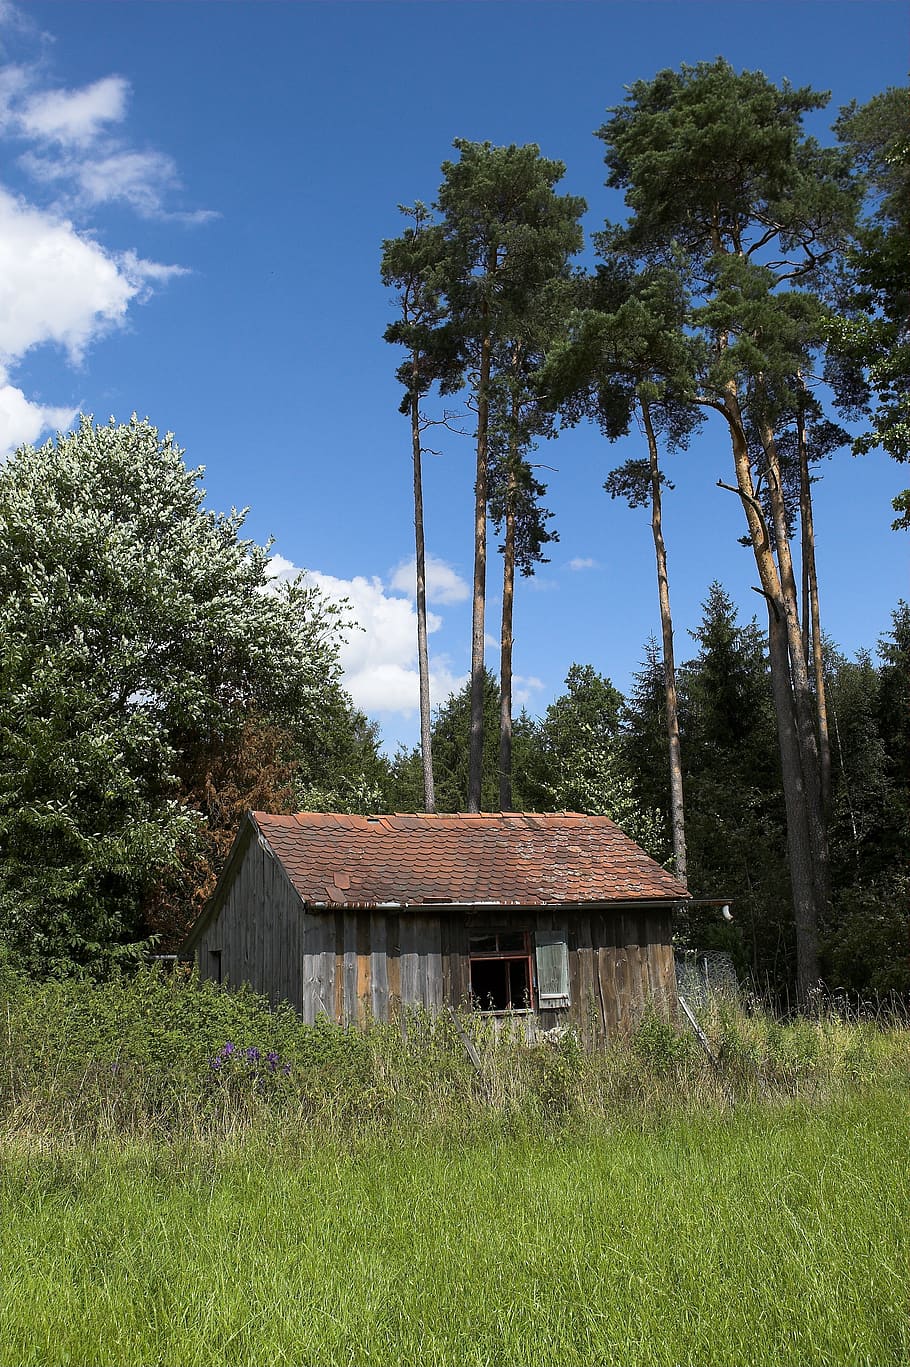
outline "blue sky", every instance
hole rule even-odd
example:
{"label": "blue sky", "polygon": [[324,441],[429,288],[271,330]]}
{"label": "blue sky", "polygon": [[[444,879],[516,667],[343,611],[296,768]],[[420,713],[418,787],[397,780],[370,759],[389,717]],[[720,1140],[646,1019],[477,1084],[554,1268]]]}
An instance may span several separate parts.
{"label": "blue sky", "polygon": [[[905,80],[907,25],[903,0],[725,0],[618,0],[614,3],[211,3],[0,2],[0,439],[4,450],[68,424],[78,410],[125,420],[134,410],[177,436],[192,464],[203,464],[210,507],[249,506],[248,533],[273,538],[279,566],[304,566],[332,593],[347,593],[364,627],[345,650],[346,679],[357,702],[380,721],[387,745],[417,739],[415,634],[408,562],[413,555],[409,436],[393,374],[398,356],[381,338],[394,307],[379,281],[380,242],[402,230],[396,205],[434,197],[453,138],[537,144],[568,167],[561,189],[586,196],[588,231],[623,213],[621,199],[603,188],[602,144],[591,135],[631,82],[667,66],[724,56],[733,64],[832,91],[831,105],[812,127],[823,138],[838,106]],[[626,689],[659,620],[647,514],[610,501],[600,488],[610,468],[642,449],[636,436],[611,448],[593,430],[577,429],[539,451],[561,540],[534,580],[520,582],[516,596],[515,659],[518,698],[537,714],[559,690],[571,661],[589,662]],[[824,628],[848,653],[875,645],[899,596],[907,596],[906,539],[890,531],[891,501],[907,473],[877,453],[858,461],[843,453],[827,464],[815,497]],[[759,608],[739,502],[714,486],[731,475],[731,455],[718,419],[673,463],[665,516],[678,654],[685,659],[708,585],[718,577],[749,617]],[[427,541],[434,559],[431,650],[436,702],[465,676],[469,661],[473,467],[470,441],[448,435],[426,468]],[[499,557],[491,557],[487,632],[497,635]]]}

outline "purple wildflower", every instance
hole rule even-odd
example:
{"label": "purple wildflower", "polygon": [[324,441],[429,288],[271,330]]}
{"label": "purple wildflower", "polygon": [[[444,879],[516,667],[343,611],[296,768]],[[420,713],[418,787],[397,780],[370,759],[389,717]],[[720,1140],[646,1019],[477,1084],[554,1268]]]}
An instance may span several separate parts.
{"label": "purple wildflower", "polygon": [[234,1053],[235,1047],[232,1042],[226,1042],[222,1048],[221,1053],[224,1057],[228,1057]]}
{"label": "purple wildflower", "polygon": [[278,1053],[274,1051],[269,1051],[267,1055],[267,1061],[272,1072],[274,1072],[279,1064],[280,1060]]}
{"label": "purple wildflower", "polygon": [[210,1060],[210,1068],[214,1071],[220,1071],[222,1064],[222,1060],[220,1056],[216,1056]]}
{"label": "purple wildflower", "polygon": [[248,1063],[252,1064],[258,1062],[260,1058],[260,1052],[258,1048],[254,1046],[252,1046],[246,1049],[246,1058]]}

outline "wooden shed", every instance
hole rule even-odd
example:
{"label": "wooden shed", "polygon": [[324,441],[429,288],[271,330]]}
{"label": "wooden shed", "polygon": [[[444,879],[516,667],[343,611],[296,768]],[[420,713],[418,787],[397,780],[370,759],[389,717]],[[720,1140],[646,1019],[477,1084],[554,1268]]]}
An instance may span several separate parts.
{"label": "wooden shed", "polygon": [[418,1004],[432,1011],[467,1006],[494,1013],[524,1012],[541,1030],[571,1024],[587,1039],[610,1033],[637,1019],[648,1001],[664,1014],[674,1012],[676,988],[670,924],[674,906],[688,898],[687,889],[606,818],[574,814],[397,814],[372,817],[311,813],[280,817],[254,811],[244,821],[212,899],[186,940],[184,954],[195,955],[202,978],[249,984],[274,1002],[289,1001],[309,1023],[321,1012],[342,1023],[372,1017],[383,1021],[399,1008]]}

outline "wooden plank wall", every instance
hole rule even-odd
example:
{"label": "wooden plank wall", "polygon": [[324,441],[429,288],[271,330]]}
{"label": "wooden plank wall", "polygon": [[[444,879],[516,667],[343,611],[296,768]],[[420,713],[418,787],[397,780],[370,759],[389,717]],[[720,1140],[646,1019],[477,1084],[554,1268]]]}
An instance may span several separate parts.
{"label": "wooden plank wall", "polygon": [[443,945],[444,920],[437,915],[420,913],[390,913],[374,910],[344,910],[327,914],[298,912],[304,928],[303,972],[304,990],[300,1008],[303,1019],[311,1024],[320,1012],[345,1023],[369,1019],[386,1020],[404,1004],[438,1010],[450,999],[443,987],[448,970]]}
{"label": "wooden plank wall", "polygon": [[217,975],[217,961],[212,951],[219,951],[222,981],[234,984],[248,983],[276,1004],[286,1000],[299,1009],[303,1001],[302,979],[310,970],[301,953],[303,922],[300,903],[280,865],[254,839],[250,843],[218,917],[204,931],[196,950],[200,976],[211,979]]}
{"label": "wooden plank wall", "polygon": [[571,1005],[568,1009],[539,1013],[542,1028],[571,1023],[590,1044],[636,1025],[649,1002],[663,1015],[675,1015],[675,972],[668,911],[652,910],[567,915],[547,910],[492,916],[443,911],[441,915],[413,912],[346,911],[305,915],[303,1017],[310,1022],[322,1011],[340,1021],[385,1020],[403,1005],[421,1006],[433,1012],[445,1005],[464,1006],[470,992],[468,937],[485,929],[506,929],[511,925],[533,930],[566,932],[569,946]]}
{"label": "wooden plank wall", "polygon": [[572,1005],[567,1014],[585,1042],[592,1045],[619,1032],[634,1028],[649,1004],[660,1014],[674,1019],[677,1011],[675,971],[669,911],[645,909],[640,911],[596,912],[571,918],[569,925],[569,962]]}

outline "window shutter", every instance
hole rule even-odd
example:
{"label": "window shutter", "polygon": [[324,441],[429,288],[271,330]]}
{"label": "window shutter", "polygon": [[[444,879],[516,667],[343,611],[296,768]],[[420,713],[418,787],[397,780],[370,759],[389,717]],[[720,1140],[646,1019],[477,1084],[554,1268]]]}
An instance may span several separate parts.
{"label": "window shutter", "polygon": [[539,1006],[542,1010],[570,1006],[567,941],[564,933],[537,933],[535,938]]}

